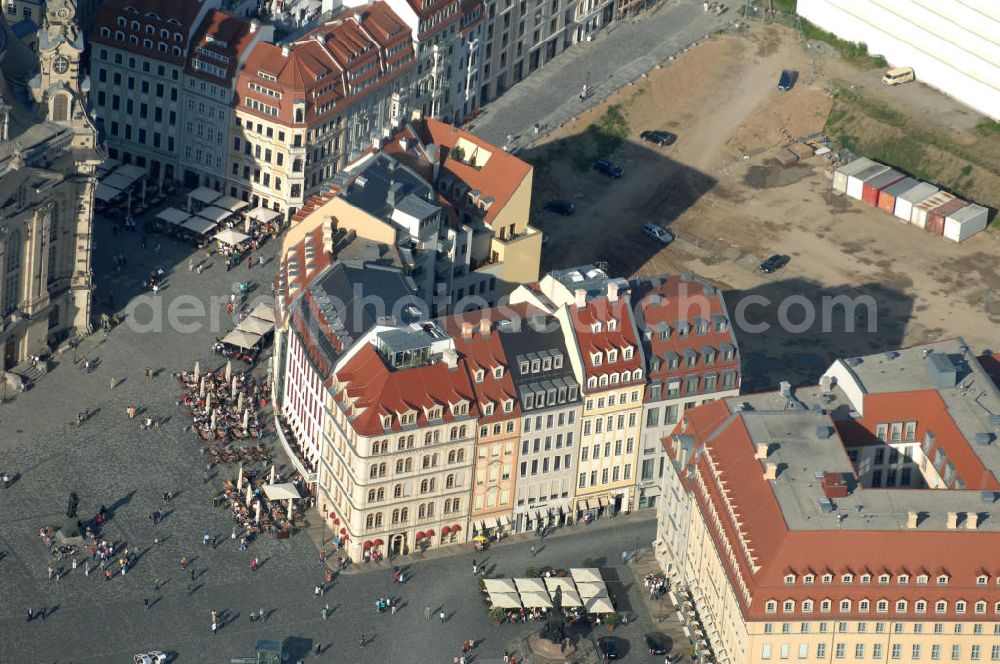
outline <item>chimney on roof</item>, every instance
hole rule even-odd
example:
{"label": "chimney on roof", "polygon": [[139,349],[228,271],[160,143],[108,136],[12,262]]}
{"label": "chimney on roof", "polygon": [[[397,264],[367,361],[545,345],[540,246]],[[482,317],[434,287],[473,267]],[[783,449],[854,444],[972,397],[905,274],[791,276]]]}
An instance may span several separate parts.
{"label": "chimney on roof", "polygon": [[442,360],[449,370],[456,370],[458,357],[457,352],[451,348],[446,348],[442,353]]}
{"label": "chimney on roof", "polygon": [[616,302],[618,298],[619,291],[619,287],[617,283],[612,281],[607,284],[607,297],[610,302]]}
{"label": "chimney on roof", "polygon": [[775,480],[777,477],[777,464],[769,462],[765,464],[765,467],[763,477],[766,480]]}
{"label": "chimney on roof", "polygon": [[979,514],[975,512],[967,512],[966,515],[965,525],[967,529],[978,529]]}
{"label": "chimney on roof", "polygon": [[473,329],[474,327],[472,323],[467,321],[462,323],[461,330],[461,335],[463,339],[468,340],[472,338],[473,334]]}
{"label": "chimney on roof", "polygon": [[948,512],[947,517],[947,529],[956,529],[958,526],[958,512]]}
{"label": "chimney on roof", "polygon": [[282,54],[283,57],[287,58],[290,54],[290,50],[289,46],[285,45],[283,45],[281,50]]}
{"label": "chimney on roof", "polygon": [[480,320],[479,327],[479,331],[482,336],[488,338],[491,332],[491,321],[488,317],[484,317]]}
{"label": "chimney on roof", "polygon": [[915,529],[918,527],[919,519],[919,513],[915,511],[911,511],[908,513],[907,526],[908,529]]}
{"label": "chimney on roof", "polygon": [[582,308],[586,306],[586,298],[587,292],[583,289],[577,289],[574,291],[575,297],[575,304],[577,308]]}
{"label": "chimney on roof", "polygon": [[769,449],[769,445],[765,443],[758,443],[756,447],[755,459],[759,460],[764,459],[768,457]]}

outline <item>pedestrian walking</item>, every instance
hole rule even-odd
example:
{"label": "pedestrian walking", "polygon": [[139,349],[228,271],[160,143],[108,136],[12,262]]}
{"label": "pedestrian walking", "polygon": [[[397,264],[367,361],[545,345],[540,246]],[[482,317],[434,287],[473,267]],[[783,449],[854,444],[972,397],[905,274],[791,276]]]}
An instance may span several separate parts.
{"label": "pedestrian walking", "polygon": [[326,604],[321,611],[322,617],[324,621],[328,620],[330,610],[328,604]]}
{"label": "pedestrian walking", "polygon": [[7,472],[3,473],[1,478],[3,485],[5,489],[9,488],[10,482],[10,477]]}
{"label": "pedestrian walking", "polygon": [[531,545],[530,548],[530,555],[533,559],[534,558],[536,554],[536,550],[534,545]]}
{"label": "pedestrian walking", "polygon": [[425,620],[429,621],[431,617],[432,611],[431,607],[427,606],[424,611],[425,619]]}
{"label": "pedestrian walking", "polygon": [[145,372],[146,377],[150,379],[153,378],[153,369],[150,367],[146,367]]}
{"label": "pedestrian walking", "polygon": [[322,593],[322,588],[320,585],[316,585],[315,587],[314,585],[314,596],[316,597],[320,597]]}
{"label": "pedestrian walking", "polygon": [[630,554],[626,551],[622,551],[621,556],[621,560],[622,564],[626,564],[628,560]]}
{"label": "pedestrian walking", "polygon": [[148,598],[144,598],[143,603],[144,601],[144,611],[148,611],[150,604],[149,605],[149,600]]}
{"label": "pedestrian walking", "polygon": [[47,606],[42,606],[38,611],[38,615],[44,622],[47,612]]}
{"label": "pedestrian walking", "polygon": [[110,379],[110,389],[112,392],[116,385],[116,380],[114,376],[113,375]]}
{"label": "pedestrian walking", "polygon": [[252,610],[249,617],[251,624],[255,623],[257,619],[257,615],[255,610]]}
{"label": "pedestrian walking", "polygon": [[360,648],[364,648],[366,644],[366,637],[364,633],[361,633],[360,638]]}
{"label": "pedestrian walking", "polygon": [[446,615],[444,610],[441,610],[439,614],[439,618],[441,623],[443,624],[446,620]]}
{"label": "pedestrian walking", "polygon": [[261,623],[265,622],[266,618],[266,614],[265,613],[264,608],[260,608],[259,613],[259,620]]}
{"label": "pedestrian walking", "polygon": [[160,582],[159,578],[155,578],[154,581],[154,590],[158,592],[160,589]]}
{"label": "pedestrian walking", "polygon": [[190,571],[190,581],[193,582],[195,581],[196,575],[194,570],[193,567]]}
{"label": "pedestrian walking", "polygon": [[214,636],[217,632],[218,627],[218,623],[214,621],[213,621],[211,625],[211,628]]}
{"label": "pedestrian walking", "polygon": [[28,607],[26,611],[27,618],[27,622],[30,622],[34,617],[34,610],[32,607]]}
{"label": "pedestrian walking", "polygon": [[50,580],[53,578],[54,572],[53,568],[50,564],[48,567],[48,579]]}

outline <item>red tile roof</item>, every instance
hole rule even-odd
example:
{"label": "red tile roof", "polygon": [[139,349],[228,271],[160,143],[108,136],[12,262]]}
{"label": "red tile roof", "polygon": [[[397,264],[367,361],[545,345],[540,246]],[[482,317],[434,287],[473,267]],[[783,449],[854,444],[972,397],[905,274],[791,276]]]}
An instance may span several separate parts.
{"label": "red tile roof", "polygon": [[[426,151],[427,147],[433,144],[439,146],[438,161],[440,165],[438,181],[444,176],[449,176],[458,183],[465,183],[469,189],[481,192],[480,199],[491,197],[493,201],[482,215],[484,223],[491,224],[523,182],[531,173],[531,165],[464,130],[431,118],[424,118],[413,122],[395,135],[384,148],[385,152],[394,156],[406,165],[416,170],[429,180],[432,176],[433,165]],[[449,152],[459,139],[463,139],[490,152],[491,156],[482,168],[478,169],[449,157]],[[401,138],[407,138],[412,145],[414,138],[418,138],[421,144],[416,146],[409,145],[404,154],[400,142]],[[449,191],[449,201],[460,209],[467,202],[451,200]],[[436,191],[440,193],[437,182],[433,182]]]}
{"label": "red tile roof", "polygon": [[[192,39],[192,46],[187,65],[187,74],[212,83],[230,85],[236,73],[239,62],[247,48],[254,41],[255,32],[251,32],[251,22],[238,15],[216,9],[209,11]],[[225,70],[225,77],[221,79],[206,71],[193,66],[195,59]],[[208,53],[214,53],[225,58],[228,62],[199,53],[196,48]]]}
{"label": "red tile roof", "polygon": [[[996,582],[1000,568],[993,553],[1000,544],[1000,532],[962,529],[952,531],[828,529],[790,530],[769,481],[764,479],[753,441],[740,413],[732,413],[726,400],[720,400],[686,411],[682,436],[692,436],[695,448],[703,450],[686,466],[694,472],[682,474],[682,482],[695,498],[694,507],[704,513],[712,541],[745,617],[750,620],[876,618],[874,602],[884,598],[891,602],[887,619],[895,615],[895,600],[909,600],[908,619],[915,619],[912,602],[925,598],[930,606],[926,615],[950,621],[962,617],[954,611],[954,601],[961,599],[970,603],[964,619],[969,619],[974,601],[987,600],[990,614],[1000,597],[1000,587]],[[884,568],[894,577],[889,585],[840,584],[840,574],[850,570],[857,576],[866,570],[877,576]],[[947,585],[916,585],[914,578],[925,569],[933,578],[942,570],[952,578]],[[783,614],[780,603],[788,598],[797,601],[794,613]],[[940,599],[949,601],[947,613],[935,614],[932,603]],[[865,598],[873,603],[868,614],[858,613],[856,601]],[[835,603],[829,614],[819,613],[819,601],[830,598]],[[802,599],[812,599],[817,604],[809,615],[800,611]],[[843,615],[838,611],[840,599],[852,599],[852,611]],[[992,579],[986,587],[977,586],[976,577],[986,570]],[[764,612],[767,600],[779,601],[777,615]],[[909,585],[899,585],[894,578],[903,572],[912,576]],[[822,584],[819,577],[828,571],[834,575],[834,584]],[[818,577],[813,585],[802,584],[802,577],[809,572]],[[749,560],[741,547],[739,531],[755,560]],[[741,595],[739,579],[746,581],[750,602]],[[791,572],[797,577],[795,585],[786,585],[783,577]],[[729,516],[727,501],[739,518],[740,526]],[[669,455],[674,457],[671,440],[663,441]],[[716,514],[722,531],[713,527]],[[735,563],[725,551],[733,551]],[[719,482],[725,481],[725,494]]]}
{"label": "red tile roof", "polygon": [[[489,312],[498,312],[498,309],[480,312],[472,312],[459,316],[450,316],[439,320],[448,333],[453,336],[459,356],[465,360],[464,364],[479,404],[493,403],[494,412],[492,416],[480,415],[480,423],[485,424],[520,417],[520,405],[509,368],[509,363],[500,340],[500,333],[496,328],[494,317]],[[513,410],[509,413],[503,412],[503,402],[509,399],[513,401]],[[500,379],[494,378],[493,369],[498,366],[503,367],[503,373]],[[483,370],[483,381],[476,382],[475,377],[478,370]],[[488,336],[483,336],[482,327],[484,319],[489,330]],[[463,329],[465,325],[469,326],[467,336]]]}
{"label": "red tile roof", "polygon": [[[641,328],[649,332],[649,381],[666,381],[671,378],[679,379],[697,373],[718,373],[729,370],[740,371],[740,362],[734,330],[728,318],[720,290],[710,287],[710,296],[706,295],[705,284],[676,277],[658,277],[655,285],[649,282],[649,286],[633,290],[632,299],[643,322]],[[734,348],[733,360],[725,362],[721,350],[725,343]],[[676,354],[680,360],[678,367],[672,370],[664,358],[671,353]],[[685,352],[688,348],[696,353],[696,364],[690,368],[685,361]],[[706,345],[715,351],[714,363],[708,364],[703,349]],[[709,325],[706,334],[697,334],[697,319],[701,319]],[[678,321],[685,321],[690,331],[684,336],[679,335]],[[682,380],[680,396],[687,396],[687,382]],[[668,326],[666,339],[661,338],[662,324]],[[724,330],[720,332],[716,323],[724,324]],[[647,390],[646,399],[651,398],[651,392]]]}
{"label": "red tile roof", "polygon": [[[288,125],[310,126],[342,113],[345,108],[411,69],[415,63],[410,31],[383,1],[352,9],[350,15],[318,27],[286,48],[263,44],[253,50],[239,74],[237,82],[237,102],[239,110]],[[301,122],[295,122],[293,103],[306,102],[306,109]],[[247,106],[249,99],[276,109],[276,115]],[[261,87],[271,92],[260,92]]]}
{"label": "red tile roof", "polygon": [[454,421],[449,405],[464,400],[469,402],[469,415],[473,427],[479,414],[473,390],[463,360],[459,359],[458,366],[451,370],[442,362],[392,371],[383,361],[373,346],[366,344],[336,374],[337,381],[344,387],[336,396],[338,403],[352,402],[348,413],[355,431],[366,436],[378,436],[387,433],[380,418],[384,415],[393,415],[392,432],[401,430],[396,414],[412,410],[417,413],[417,427],[428,426],[424,409],[442,405],[443,422]]}
{"label": "red tile roof", "polygon": [[[570,317],[579,348],[582,355],[585,378],[595,377],[627,370],[631,372],[643,368],[642,351],[638,346],[631,313],[627,297],[623,294],[612,303],[605,295],[589,299],[584,307],[578,308],[573,304],[569,305]],[[613,388],[633,384],[641,384],[645,382],[644,378],[635,380],[631,379],[609,387]],[[608,363],[607,352],[612,349],[619,350],[616,363]],[[592,355],[600,351],[603,355],[601,365],[594,366]],[[632,347],[633,353],[630,359],[624,359],[623,349],[627,347]],[[594,323],[601,323],[600,332],[592,332]],[[608,323],[615,320],[616,329],[609,332]]]}

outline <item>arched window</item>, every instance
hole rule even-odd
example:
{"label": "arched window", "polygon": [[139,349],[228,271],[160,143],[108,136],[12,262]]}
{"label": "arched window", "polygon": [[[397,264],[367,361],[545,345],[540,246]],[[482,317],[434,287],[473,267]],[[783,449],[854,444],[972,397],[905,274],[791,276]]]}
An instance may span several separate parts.
{"label": "arched window", "polygon": [[431,459],[430,455],[424,455],[422,459],[422,468],[425,469],[429,468],[431,463]]}
{"label": "arched window", "polygon": [[371,529],[374,525],[374,515],[370,514],[366,517],[366,528]]}
{"label": "arched window", "polygon": [[399,523],[400,517],[400,509],[394,509],[391,514],[391,524],[395,524]]}
{"label": "arched window", "polygon": [[407,522],[408,518],[408,508],[404,507],[401,511],[400,521],[404,523]]}
{"label": "arched window", "polygon": [[393,489],[393,497],[396,499],[401,498],[403,489],[402,484],[396,484]]}
{"label": "arched window", "polygon": [[431,467],[437,467],[438,463],[438,458],[439,458],[437,453],[434,453],[431,458]]}
{"label": "arched window", "polygon": [[424,519],[426,516],[426,508],[424,504],[420,504],[418,510],[418,519]]}
{"label": "arched window", "polygon": [[453,488],[455,484],[455,474],[450,474],[446,476],[446,481],[445,488],[448,489]]}
{"label": "arched window", "polygon": [[420,486],[420,493],[422,494],[427,493],[428,489],[428,481],[429,480],[425,479],[421,481]]}
{"label": "arched window", "polygon": [[429,480],[429,491],[431,492],[435,491],[436,487],[436,480],[433,478]]}
{"label": "arched window", "polygon": [[110,38],[111,32],[109,28],[107,27],[102,27],[100,31],[100,34],[102,38]]}
{"label": "arched window", "polygon": [[465,425],[461,425],[459,429],[459,437],[464,438],[466,437],[467,433],[467,428]]}
{"label": "arched window", "polygon": [[377,527],[381,526],[383,521],[383,514],[380,512],[375,514],[375,524],[373,524]]}
{"label": "arched window", "polygon": [[446,500],[444,503],[444,514],[447,514],[446,515],[450,513],[450,501]]}
{"label": "arched window", "polygon": [[411,472],[412,470],[412,458],[407,458],[405,461],[405,472]]}
{"label": "arched window", "polygon": [[433,442],[436,443],[440,442],[440,430],[435,430],[433,433]]}
{"label": "arched window", "polygon": [[376,499],[376,492],[374,489],[370,489],[368,493],[368,502],[374,502]]}
{"label": "arched window", "polygon": [[453,440],[457,439],[458,435],[458,431],[456,427],[451,427],[449,433],[449,440]]}
{"label": "arched window", "polygon": [[428,503],[427,506],[427,517],[429,518],[434,516],[434,510],[435,506],[434,503]]}
{"label": "arched window", "polygon": [[376,501],[380,501],[384,500],[385,493],[384,488],[379,488],[377,491]]}
{"label": "arched window", "polygon": [[407,449],[412,449],[414,445],[414,436],[410,434],[407,438],[406,445]]}
{"label": "arched window", "polygon": [[146,25],[145,30],[147,35],[154,35],[155,33],[155,28],[151,25]]}
{"label": "arched window", "polygon": [[457,462],[461,462],[464,461],[464,449],[461,449],[457,450]]}
{"label": "arched window", "polygon": [[117,20],[117,26],[120,27],[126,27],[127,23],[126,19],[123,17],[118,17]]}
{"label": "arched window", "polygon": [[429,430],[425,435],[424,440],[424,444],[427,445],[431,444],[432,440],[432,434]]}
{"label": "arched window", "polygon": [[396,474],[404,472],[403,470],[404,466],[404,462],[402,459],[398,459],[396,463]]}
{"label": "arched window", "polygon": [[458,512],[460,507],[460,499],[455,497],[452,501],[452,511],[454,512]]}
{"label": "arched window", "polygon": [[166,29],[161,29],[160,31],[160,35],[161,39],[168,40],[170,35],[170,32]]}
{"label": "arched window", "polygon": [[447,464],[451,464],[455,463],[456,459],[456,452],[453,450],[448,453],[447,460]]}
{"label": "arched window", "polygon": [[378,477],[378,464],[372,464],[370,468],[369,476],[370,480]]}
{"label": "arched window", "polygon": [[397,450],[404,450],[406,445],[405,442],[405,437],[401,436],[398,440],[397,446]]}
{"label": "arched window", "polygon": [[379,467],[379,477],[385,477],[387,473],[387,464],[386,462],[382,462]]}

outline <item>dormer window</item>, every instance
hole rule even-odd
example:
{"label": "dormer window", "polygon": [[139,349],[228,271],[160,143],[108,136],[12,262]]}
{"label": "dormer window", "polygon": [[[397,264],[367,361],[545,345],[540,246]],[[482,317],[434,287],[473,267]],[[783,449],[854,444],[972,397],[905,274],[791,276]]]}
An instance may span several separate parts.
{"label": "dormer window", "polygon": [[607,357],[609,365],[617,362],[617,349],[612,349],[607,352]]}
{"label": "dormer window", "polygon": [[382,417],[382,424],[384,429],[391,429],[392,419],[391,415],[386,415]]}
{"label": "dormer window", "polygon": [[601,366],[603,362],[603,354],[600,352],[595,352],[591,354],[592,362],[592,366]]}
{"label": "dormer window", "polygon": [[523,404],[524,408],[529,410],[534,407],[534,393],[526,393],[523,398]]}
{"label": "dormer window", "polygon": [[872,576],[868,573],[864,574],[860,577],[860,581],[862,584],[866,584],[866,585],[871,583]]}
{"label": "dormer window", "polygon": [[503,376],[503,367],[501,366],[497,366],[496,368],[495,366],[493,373],[493,377],[496,379],[501,379]]}
{"label": "dormer window", "polygon": [[815,579],[815,575],[810,573],[811,574],[806,574],[803,578],[803,582],[806,584],[810,585],[814,583]]}
{"label": "dormer window", "polygon": [[432,420],[441,419],[442,415],[442,410],[440,406],[433,408],[428,411],[428,419]]}
{"label": "dormer window", "polygon": [[483,369],[478,369],[475,374],[475,382],[479,383],[483,382],[485,374],[485,373]]}
{"label": "dormer window", "polygon": [[553,368],[557,370],[563,367],[563,355],[556,355],[552,358],[553,362]]}
{"label": "dormer window", "polygon": [[155,33],[155,28],[151,25],[147,25],[146,28],[146,34],[150,35],[154,35]]}
{"label": "dormer window", "polygon": [[853,575],[848,573],[849,574],[843,574],[841,578],[841,583],[845,585],[850,585],[853,581]]}
{"label": "dormer window", "polygon": [[796,578],[794,574],[787,574],[784,578],[784,583],[787,585],[791,585],[795,583],[795,578]]}
{"label": "dormer window", "polygon": [[552,368],[552,357],[547,357],[542,360],[542,371],[550,371]]}
{"label": "dormer window", "polygon": [[127,23],[126,19],[123,17],[118,17],[117,20],[117,26],[122,28],[126,27]]}
{"label": "dormer window", "polygon": [[829,573],[827,573],[822,576],[822,583],[825,584],[831,584],[833,580],[833,575]]}
{"label": "dormer window", "polygon": [[131,30],[138,32],[138,30],[139,32],[141,27],[139,22],[137,21],[132,21],[131,24]]}
{"label": "dormer window", "polygon": [[917,576],[916,583],[919,585],[927,585],[929,580],[928,575],[922,574]]}
{"label": "dormer window", "polygon": [[634,350],[632,346],[628,346],[623,349],[623,359],[627,361],[632,359]]}
{"label": "dormer window", "polygon": [[483,413],[485,416],[489,416],[493,415],[494,411],[494,403],[486,403],[483,407]]}
{"label": "dormer window", "polygon": [[503,404],[503,409],[505,413],[509,413],[513,411],[513,407],[514,403],[512,399],[506,399]]}
{"label": "dormer window", "polygon": [[106,27],[102,27],[100,30],[100,34],[102,38],[110,38],[111,33],[110,29]]}
{"label": "dormer window", "polygon": [[909,581],[909,576],[906,574],[901,574],[897,576],[897,583],[900,585],[907,585]]}
{"label": "dormer window", "polygon": [[591,326],[591,331],[594,333],[599,333],[601,332],[602,326],[600,321],[595,321]]}
{"label": "dormer window", "polygon": [[937,584],[940,585],[947,585],[949,580],[948,576],[944,574],[937,576]]}
{"label": "dormer window", "polygon": [[618,324],[616,319],[610,319],[607,324],[608,330],[609,331],[617,331]]}
{"label": "dormer window", "polygon": [[983,575],[979,575],[976,580],[977,585],[982,586],[983,586],[987,585],[988,581],[988,576],[984,574]]}
{"label": "dormer window", "polygon": [[619,375],[616,373],[612,373],[610,376],[610,382],[613,386],[614,385],[619,383]]}
{"label": "dormer window", "polygon": [[881,585],[885,585],[889,583],[890,579],[890,575],[888,574],[881,574],[878,579],[878,583]]}
{"label": "dormer window", "polygon": [[768,600],[765,605],[765,613],[775,613],[777,610],[777,602],[774,600]]}
{"label": "dormer window", "polygon": [[519,363],[519,370],[521,374],[525,374],[529,373],[529,369],[530,365],[527,361],[523,361]]}

